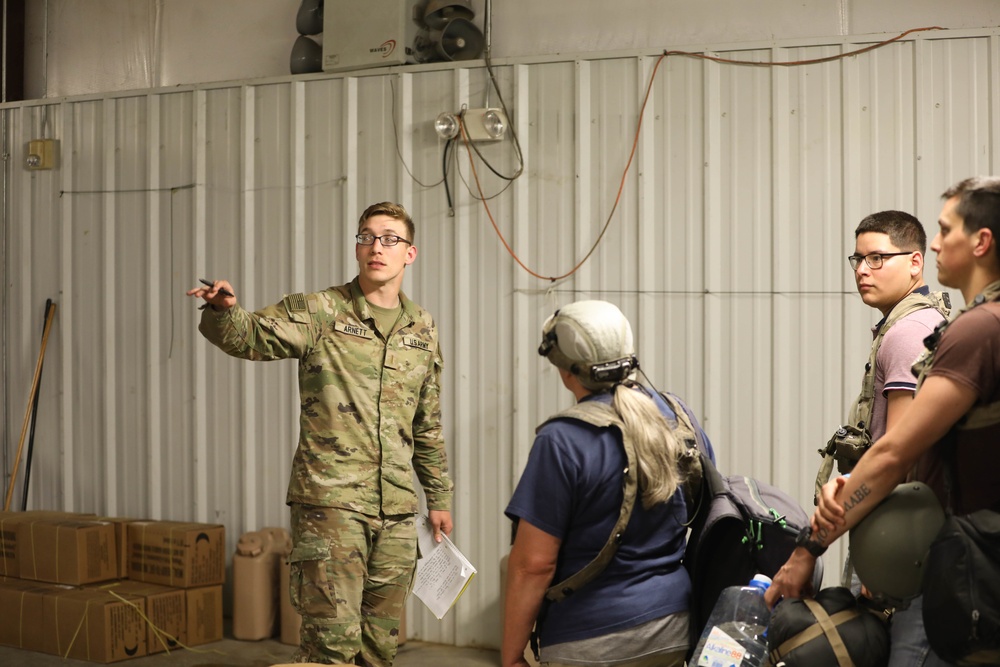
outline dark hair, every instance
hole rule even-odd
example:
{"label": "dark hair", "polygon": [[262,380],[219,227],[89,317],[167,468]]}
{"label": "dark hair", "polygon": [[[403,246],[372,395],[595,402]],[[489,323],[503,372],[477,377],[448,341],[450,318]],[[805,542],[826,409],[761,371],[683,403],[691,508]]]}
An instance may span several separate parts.
{"label": "dark hair", "polygon": [[916,217],[908,213],[894,210],[888,210],[871,214],[862,220],[854,232],[856,238],[863,233],[882,233],[888,235],[891,242],[901,250],[919,250],[922,254],[926,254],[926,234],[922,225]]}
{"label": "dark hair", "polygon": [[415,240],[415,227],[411,217],[402,205],[391,202],[380,202],[369,206],[362,214],[358,223],[358,229],[359,231],[367,220],[377,215],[384,215],[403,222],[406,227],[408,239],[411,243]]}
{"label": "dark hair", "polygon": [[956,210],[957,215],[961,216],[966,232],[971,233],[985,227],[992,231],[995,240],[1000,241],[1000,177],[972,177],[963,180],[949,188],[942,194],[942,198],[946,200],[958,196],[959,200]]}

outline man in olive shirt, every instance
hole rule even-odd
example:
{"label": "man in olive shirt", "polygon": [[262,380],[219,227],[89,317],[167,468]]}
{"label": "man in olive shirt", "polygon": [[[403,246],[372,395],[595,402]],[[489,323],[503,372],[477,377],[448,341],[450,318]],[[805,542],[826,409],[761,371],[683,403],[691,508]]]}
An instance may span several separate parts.
{"label": "man in olive shirt", "polygon": [[286,500],[291,509],[293,548],[291,555],[291,599],[303,618],[300,647],[294,660],[379,666],[391,665],[397,649],[399,621],[415,569],[417,496],[411,479],[414,470],[424,490],[435,538],[451,532],[452,483],[448,475],[440,414],[440,379],[443,362],[432,316],[400,293],[405,267],[416,259],[413,221],[401,205],[385,202],[370,206],[360,217],[356,246],[359,274],[351,283],[312,294],[295,294],[252,314],[238,305],[233,286],[223,279],[187,292],[208,302],[199,328],[208,340],[232,356],[256,361],[292,358],[299,359],[300,429]]}

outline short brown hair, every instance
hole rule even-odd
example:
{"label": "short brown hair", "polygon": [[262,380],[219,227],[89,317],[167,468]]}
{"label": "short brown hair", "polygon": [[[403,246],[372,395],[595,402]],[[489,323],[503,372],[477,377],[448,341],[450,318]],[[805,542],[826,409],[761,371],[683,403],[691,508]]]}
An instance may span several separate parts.
{"label": "short brown hair", "polygon": [[922,225],[916,217],[908,213],[894,210],[890,210],[874,213],[864,218],[859,224],[855,231],[856,238],[863,233],[882,233],[888,235],[892,244],[903,250],[919,250],[922,254],[926,254],[926,234]]}
{"label": "short brown hair", "polygon": [[377,215],[384,215],[403,222],[406,227],[408,239],[411,243],[415,240],[415,227],[411,217],[402,205],[387,201],[370,205],[362,214],[358,223],[358,229],[359,231],[367,220]]}

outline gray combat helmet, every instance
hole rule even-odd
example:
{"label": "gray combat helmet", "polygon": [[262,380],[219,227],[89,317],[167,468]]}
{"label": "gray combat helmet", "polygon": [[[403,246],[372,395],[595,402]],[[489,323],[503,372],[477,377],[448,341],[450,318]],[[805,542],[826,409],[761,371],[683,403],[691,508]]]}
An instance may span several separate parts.
{"label": "gray combat helmet", "polygon": [[944,522],[944,512],[933,491],[925,484],[918,482],[899,484],[872,512],[850,531],[850,556],[860,580],[879,601],[897,604],[908,602],[920,594],[924,568],[930,545],[938,534]]}

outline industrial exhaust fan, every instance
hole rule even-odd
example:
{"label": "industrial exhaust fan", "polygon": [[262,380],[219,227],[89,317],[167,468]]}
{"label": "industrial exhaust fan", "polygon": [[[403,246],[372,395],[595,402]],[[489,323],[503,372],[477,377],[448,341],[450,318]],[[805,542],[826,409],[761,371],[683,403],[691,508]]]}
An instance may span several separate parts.
{"label": "industrial exhaust fan", "polygon": [[[391,65],[478,59],[483,52],[485,41],[483,33],[473,22],[476,15],[469,0],[303,0],[297,22],[300,34],[292,53],[292,72],[318,71],[337,72]],[[322,23],[322,46],[305,36],[317,27]],[[316,54],[321,47],[321,63],[316,68]]]}

